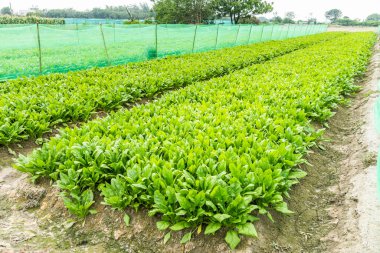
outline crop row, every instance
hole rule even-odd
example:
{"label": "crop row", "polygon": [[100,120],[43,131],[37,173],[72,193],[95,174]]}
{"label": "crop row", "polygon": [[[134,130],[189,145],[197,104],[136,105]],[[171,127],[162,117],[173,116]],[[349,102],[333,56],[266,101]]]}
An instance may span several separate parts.
{"label": "crop row", "polygon": [[34,78],[13,80],[5,83],[0,87],[0,146],[26,139],[38,137],[51,130],[53,126],[59,123],[82,120],[87,120],[96,110],[108,110],[117,108],[126,103],[135,101],[143,97],[150,97],[157,93],[165,90],[184,86],[194,82],[221,76],[253,64],[263,62],[273,58],[311,45],[342,36],[342,33],[326,33],[281,41],[269,42],[190,55],[179,57],[174,57],[122,66],[88,70],[63,74],[53,74]]}
{"label": "crop row", "polygon": [[[164,240],[170,239],[171,231],[197,228],[207,234],[212,234],[225,226],[228,230],[225,239],[232,249],[240,243],[240,235],[257,236],[253,224],[258,218],[258,214],[266,215],[271,218],[270,209],[290,214],[283,197],[288,196],[290,188],[307,174],[297,166],[305,162],[303,156],[321,135],[322,131],[312,127],[311,120],[323,121],[332,116],[332,109],[344,99],[344,95],[358,89],[354,84],[354,78],[362,73],[366,68],[376,36],[372,33],[359,33],[344,36],[285,55],[262,64],[254,65],[225,76],[194,84],[182,89],[168,93],[152,103],[112,113],[105,118],[89,122],[78,128],[61,130],[60,134],[27,157],[20,156],[17,166],[19,170],[33,174],[34,179],[45,175],[58,182],[66,207],[73,213],[82,217],[91,212],[94,190],[99,189],[105,204],[117,209],[147,207],[150,215],[160,214],[161,220],[157,224],[158,229],[169,231]],[[193,230],[188,230],[181,242],[186,243],[193,236]]]}

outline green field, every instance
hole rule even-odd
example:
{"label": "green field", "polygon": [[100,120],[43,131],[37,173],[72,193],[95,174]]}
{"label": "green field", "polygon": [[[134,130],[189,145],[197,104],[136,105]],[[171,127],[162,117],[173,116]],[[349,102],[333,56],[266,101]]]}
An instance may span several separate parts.
{"label": "green field", "polygon": [[[4,144],[38,136],[58,123],[73,120],[87,120],[93,111],[104,109],[115,109],[128,102],[173,88],[185,87],[168,93],[152,102],[111,113],[105,118],[94,120],[77,127],[64,129],[28,156],[19,156],[16,169],[32,174],[34,180],[44,176],[56,182],[62,193],[64,204],[75,216],[84,217],[93,211],[94,193],[99,192],[105,205],[124,211],[127,207],[148,209],[150,215],[159,217],[158,229],[167,231],[165,241],[176,231],[185,230],[181,243],[187,243],[198,231],[211,235],[224,227],[226,241],[233,250],[239,243],[241,236],[258,236],[253,223],[262,215],[267,215],[271,220],[273,211],[289,214],[286,201],[291,187],[307,174],[298,166],[306,162],[304,156],[323,134],[323,130],[316,128],[315,122],[324,122],[333,115],[333,110],[345,100],[345,96],[357,90],[354,80],[366,70],[376,37],[374,33],[326,33],[281,41],[269,42],[116,67],[53,75],[29,79],[19,79],[5,83],[0,89],[2,96],[0,101],[2,126],[0,133],[0,141]],[[127,215],[125,221],[130,223]]]}
{"label": "green field", "polygon": [[87,120],[93,113],[99,110],[109,111],[144,97],[150,97],[164,90],[186,86],[196,81],[200,81],[227,74],[233,71],[255,64],[266,61],[272,58],[331,39],[342,36],[342,33],[327,33],[279,41],[269,42],[201,53],[144,62],[115,67],[88,70],[63,74],[54,74],[27,79],[18,79],[5,82],[0,88],[0,144],[5,145],[22,140],[41,137],[43,133],[50,131],[55,125],[66,122]]}

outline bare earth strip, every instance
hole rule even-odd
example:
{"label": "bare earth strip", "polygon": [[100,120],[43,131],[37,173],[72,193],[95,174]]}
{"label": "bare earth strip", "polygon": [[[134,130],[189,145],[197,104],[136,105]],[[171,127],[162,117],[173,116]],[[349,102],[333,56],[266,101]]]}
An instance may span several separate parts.
{"label": "bare earth strip", "polygon": [[348,32],[362,32],[367,31],[378,32],[379,27],[371,27],[365,26],[367,27],[361,26],[343,26],[333,25],[329,25],[328,30],[326,31],[331,32],[335,32],[339,31]]}
{"label": "bare earth strip", "polygon": [[342,138],[336,138],[336,148],[340,150],[344,155],[344,159],[339,162],[340,178],[337,188],[339,195],[338,201],[339,205],[333,206],[329,208],[331,215],[336,217],[337,227],[329,233],[326,239],[335,241],[331,248],[330,252],[380,252],[380,196],[377,190],[376,159],[379,148],[380,140],[376,130],[374,109],[375,103],[379,96],[378,93],[380,78],[380,46],[379,43],[375,46],[375,51],[368,72],[367,76],[363,84],[363,89],[353,104],[344,116],[337,115],[332,122],[333,127],[341,124],[341,122],[346,122],[345,126],[342,126],[336,134]]}

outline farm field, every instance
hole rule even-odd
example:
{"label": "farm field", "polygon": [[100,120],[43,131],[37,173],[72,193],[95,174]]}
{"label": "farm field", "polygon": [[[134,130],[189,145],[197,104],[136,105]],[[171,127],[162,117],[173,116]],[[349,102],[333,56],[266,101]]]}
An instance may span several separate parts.
{"label": "farm field", "polygon": [[122,66],[88,70],[63,74],[54,74],[27,79],[23,78],[9,81],[0,86],[0,124],[0,146],[31,138],[40,138],[42,134],[50,131],[55,125],[63,123],[87,120],[98,110],[107,111],[116,109],[125,104],[135,102],[142,98],[150,97],[166,90],[182,87],[197,81],[202,81],[227,74],[236,70],[255,64],[261,63],[276,57],[320,43],[345,36],[345,33],[326,33],[278,41],[274,41],[196,54],[192,54],[180,57],[172,57]]}
{"label": "farm field", "polygon": [[234,46],[251,44],[273,40],[278,40],[323,32],[327,29],[327,25],[249,25],[231,26],[201,25],[197,26],[191,25],[130,25],[69,25],[39,25],[38,30],[36,25],[0,25],[0,31],[3,37],[0,47],[0,80],[12,79],[17,77],[38,75],[99,67],[119,65],[131,62],[141,61],[173,55],[177,55],[207,51]]}
{"label": "farm field", "polygon": [[[168,92],[151,103],[117,111],[104,118],[90,121],[78,127],[65,129],[28,155],[19,157],[16,168],[32,175],[33,179],[50,178],[60,188],[63,202],[70,212],[81,218],[93,212],[100,193],[104,205],[118,209],[127,224],[132,226],[136,209],[147,209],[149,215],[158,218],[157,228],[166,232],[160,242],[173,236],[176,243],[187,243],[206,233],[205,239],[216,233],[224,239],[230,248],[240,247],[239,243],[247,237],[257,237],[255,226],[259,219],[277,217],[277,212],[291,215],[287,203],[291,190],[306,174],[303,168],[307,155],[313,147],[318,147],[324,131],[321,127],[333,114],[338,105],[347,101],[345,97],[360,88],[354,84],[356,77],[364,75],[376,37],[374,33],[328,33],[280,42],[273,42],[206,53],[219,58],[223,52],[231,55],[246,56],[251,53],[249,63],[240,62],[240,66],[201,78],[205,72],[188,75],[189,81],[185,84],[176,84],[170,87],[188,86],[182,89]],[[21,90],[41,80],[59,80],[74,74],[15,80],[10,83]],[[149,66],[170,64],[193,56],[147,62]],[[146,96],[151,96],[157,92],[156,82],[153,86],[153,92],[140,92]],[[4,88],[2,94],[9,94],[14,88]],[[177,68],[191,74],[195,69]],[[91,73],[106,73],[106,68]],[[279,53],[266,55],[265,50]],[[121,67],[118,75],[125,73]],[[84,76],[89,72],[77,72]],[[231,67],[237,62],[231,61]]]}

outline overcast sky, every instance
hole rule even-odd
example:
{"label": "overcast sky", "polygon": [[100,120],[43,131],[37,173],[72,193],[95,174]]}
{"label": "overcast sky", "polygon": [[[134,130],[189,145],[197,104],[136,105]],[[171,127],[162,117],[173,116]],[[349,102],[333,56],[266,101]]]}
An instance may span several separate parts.
{"label": "overcast sky", "polygon": [[[296,15],[296,19],[306,19],[311,14],[320,21],[325,21],[324,14],[327,10],[334,8],[341,9],[344,15],[354,18],[365,19],[368,15],[376,12],[380,14],[380,0],[312,0],[314,1],[306,0],[272,0],[274,3],[274,11],[278,13],[278,15],[282,16],[289,11],[294,11]],[[37,6],[42,9],[63,8],[72,8],[80,10],[92,9],[94,7],[103,7],[107,5],[121,5],[141,3],[146,2],[150,4],[150,1],[146,0],[67,0],[62,0],[58,1],[50,0],[0,0],[0,7],[9,5],[10,2],[15,11],[21,10],[25,10],[33,6]],[[272,17],[273,13],[264,15],[268,17]]]}

